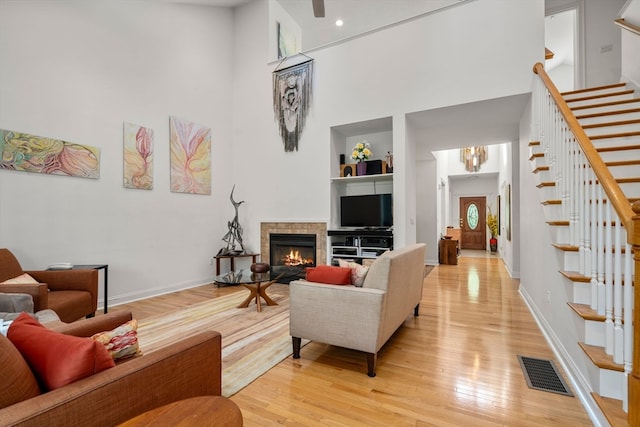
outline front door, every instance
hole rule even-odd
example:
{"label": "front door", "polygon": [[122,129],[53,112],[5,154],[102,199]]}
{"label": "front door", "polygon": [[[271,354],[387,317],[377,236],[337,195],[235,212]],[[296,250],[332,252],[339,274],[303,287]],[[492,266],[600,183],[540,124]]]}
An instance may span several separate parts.
{"label": "front door", "polygon": [[461,236],[460,249],[473,249],[486,250],[486,197],[460,197],[460,217]]}

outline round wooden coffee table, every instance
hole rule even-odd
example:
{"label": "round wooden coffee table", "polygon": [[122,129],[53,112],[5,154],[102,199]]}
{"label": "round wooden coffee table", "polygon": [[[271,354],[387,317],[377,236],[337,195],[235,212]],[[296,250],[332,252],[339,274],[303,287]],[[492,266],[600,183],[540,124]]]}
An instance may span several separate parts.
{"label": "round wooden coffee table", "polygon": [[121,427],[140,427],[144,426],[165,427],[181,426],[186,427],[222,426],[229,427],[243,425],[242,415],[237,405],[229,399],[219,396],[199,396],[173,402],[143,413],[119,425]]}
{"label": "round wooden coffee table", "polygon": [[279,305],[274,301],[265,293],[267,288],[277,281],[280,276],[272,279],[270,272],[260,273],[254,273],[249,270],[243,270],[233,271],[215,277],[215,282],[221,283],[225,285],[242,285],[250,290],[250,294],[237,308],[246,308],[251,301],[255,300],[258,312],[262,311],[262,298],[268,306]]}

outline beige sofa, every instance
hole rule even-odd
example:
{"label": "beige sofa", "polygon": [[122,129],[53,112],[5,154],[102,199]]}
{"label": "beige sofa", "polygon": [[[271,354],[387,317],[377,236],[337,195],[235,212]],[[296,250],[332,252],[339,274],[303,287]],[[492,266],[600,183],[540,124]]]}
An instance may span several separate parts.
{"label": "beige sofa", "polygon": [[300,280],[290,282],[290,332],[293,343],[293,358],[299,358],[302,338],[357,350],[367,352],[368,376],[375,376],[377,354],[380,349],[412,312],[416,317],[421,298],[424,273],[426,244],[415,244],[403,248],[387,252],[376,259],[370,267],[362,287],[323,284]]}

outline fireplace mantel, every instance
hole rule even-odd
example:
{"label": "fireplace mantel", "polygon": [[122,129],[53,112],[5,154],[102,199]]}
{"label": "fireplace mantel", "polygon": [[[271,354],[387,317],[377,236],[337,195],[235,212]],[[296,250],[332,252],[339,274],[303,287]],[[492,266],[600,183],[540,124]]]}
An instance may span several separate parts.
{"label": "fireplace mantel", "polygon": [[314,222],[262,222],[260,230],[261,254],[261,260],[266,263],[270,259],[269,236],[271,233],[292,234],[316,234],[316,265],[326,264],[327,254],[326,244],[327,240],[327,227],[326,223]]}

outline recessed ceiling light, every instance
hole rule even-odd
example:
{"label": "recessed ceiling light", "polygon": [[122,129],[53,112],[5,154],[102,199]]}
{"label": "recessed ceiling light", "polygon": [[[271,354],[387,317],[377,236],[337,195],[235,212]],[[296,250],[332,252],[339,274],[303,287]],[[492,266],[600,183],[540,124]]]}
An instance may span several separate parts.
{"label": "recessed ceiling light", "polygon": [[337,21],[336,19],[335,25],[339,27],[343,26],[344,22],[340,19],[338,19]]}

